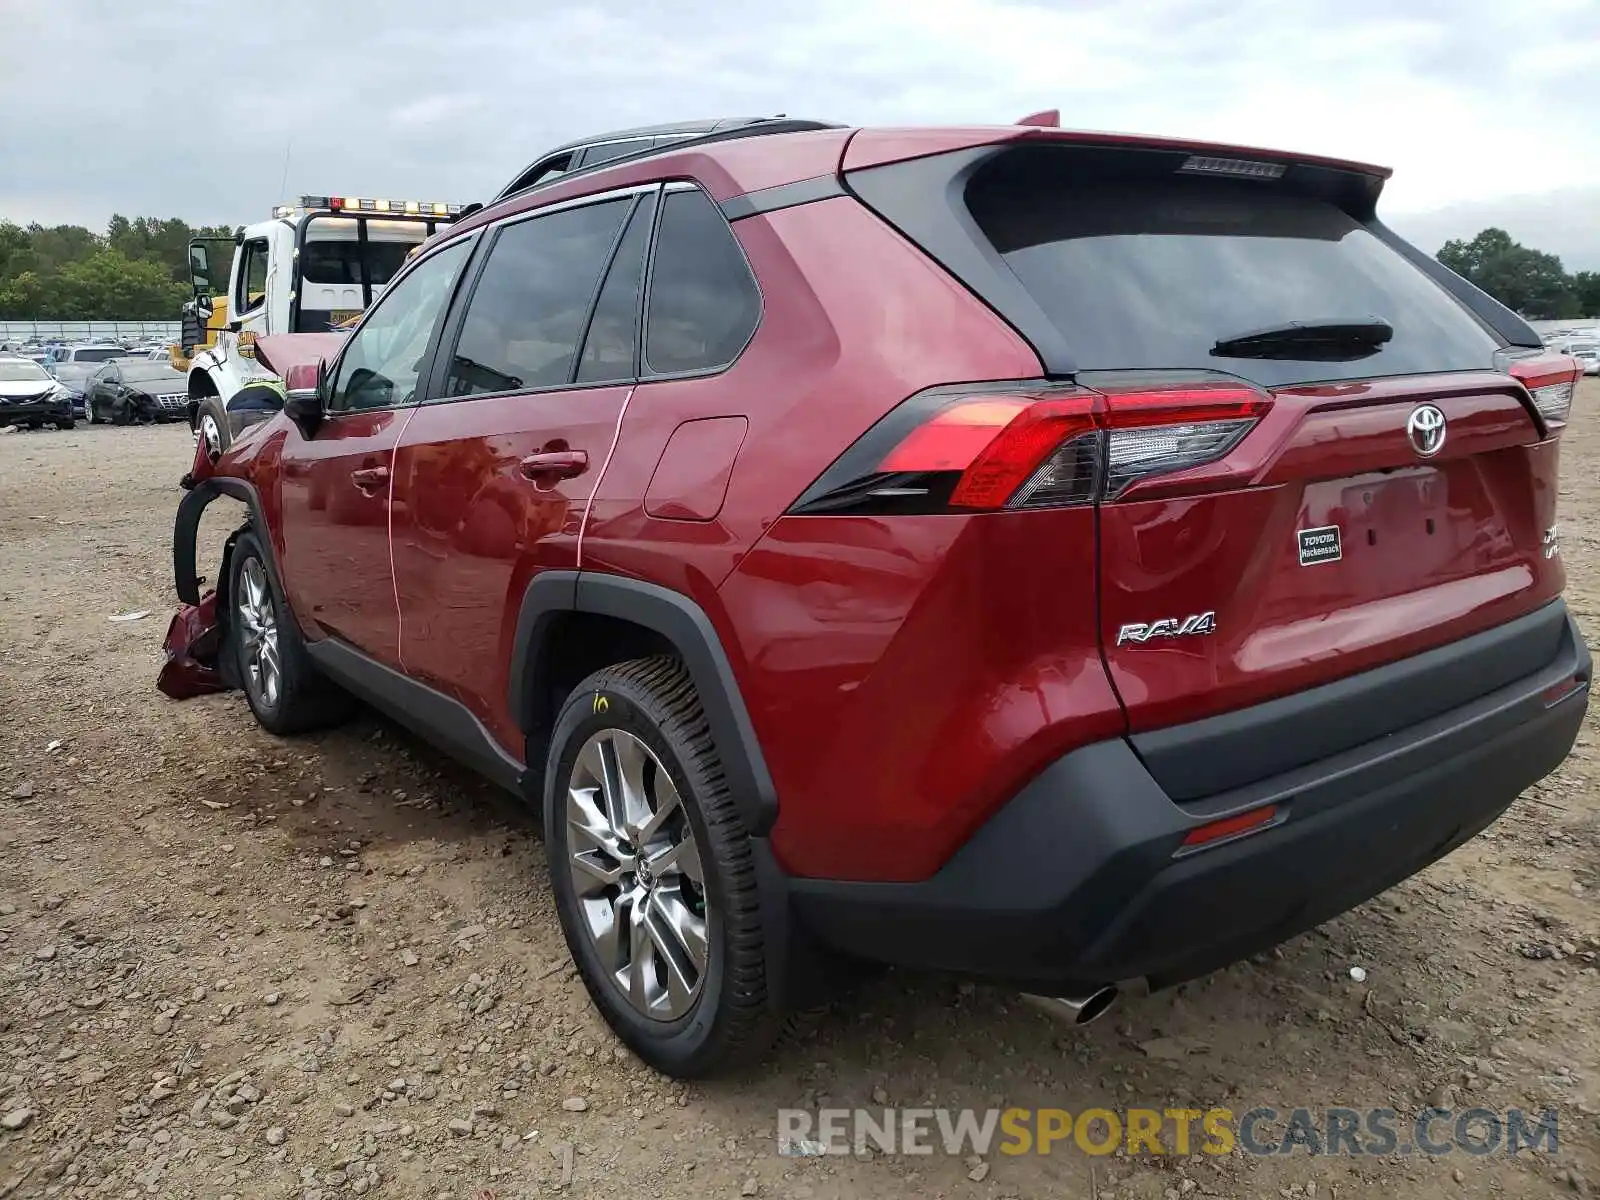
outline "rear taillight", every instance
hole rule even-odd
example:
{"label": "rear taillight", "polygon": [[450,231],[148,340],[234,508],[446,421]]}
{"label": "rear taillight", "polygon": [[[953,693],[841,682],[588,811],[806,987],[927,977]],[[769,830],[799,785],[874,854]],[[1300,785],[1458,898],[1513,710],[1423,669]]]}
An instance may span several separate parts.
{"label": "rear taillight", "polygon": [[1554,431],[1564,426],[1568,419],[1577,380],[1581,377],[1582,365],[1570,356],[1548,351],[1530,351],[1527,355],[1508,356],[1505,365],[1506,371],[1524,385],[1547,428]]}
{"label": "rear taillight", "polygon": [[793,506],[795,513],[984,511],[1081,505],[1115,498],[1136,482],[1217,461],[1234,448],[1272,404],[1268,396],[1232,380],[1097,388],[1049,383],[1010,383],[941,388],[917,394],[887,415],[831,466]]}

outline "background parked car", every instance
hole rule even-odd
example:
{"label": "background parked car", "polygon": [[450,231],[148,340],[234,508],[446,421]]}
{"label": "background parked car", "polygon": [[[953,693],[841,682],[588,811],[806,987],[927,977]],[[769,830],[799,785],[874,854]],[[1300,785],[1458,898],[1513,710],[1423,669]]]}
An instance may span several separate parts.
{"label": "background parked car", "polygon": [[36,429],[48,422],[62,429],[72,429],[75,419],[70,394],[64,386],[56,381],[39,363],[20,357],[0,357],[0,425],[24,425]]}
{"label": "background parked car", "polygon": [[83,394],[88,380],[104,363],[126,355],[126,350],[118,344],[103,343],[78,345],[57,348],[49,368],[51,373],[72,394],[75,411],[83,416]]}
{"label": "background parked car", "polygon": [[85,414],[90,424],[105,419],[115,424],[128,424],[137,421],[185,420],[187,397],[185,374],[175,369],[170,363],[140,358],[122,358],[103,364],[89,380],[84,394]]}
{"label": "background parked car", "polygon": [[1600,338],[1587,337],[1570,339],[1557,344],[1557,349],[1579,360],[1586,375],[1600,375]]}

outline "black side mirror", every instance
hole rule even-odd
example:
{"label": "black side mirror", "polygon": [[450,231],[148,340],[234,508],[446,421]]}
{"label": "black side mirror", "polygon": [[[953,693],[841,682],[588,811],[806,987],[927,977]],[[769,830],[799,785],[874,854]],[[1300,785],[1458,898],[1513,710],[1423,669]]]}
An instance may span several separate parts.
{"label": "black side mirror", "polygon": [[285,412],[307,439],[313,437],[323,420],[325,413],[322,397],[319,389],[307,389],[288,392],[284,408]]}
{"label": "black side mirror", "polygon": [[202,322],[209,322],[213,315],[214,309],[211,295],[204,292],[197,292],[194,301],[196,313]]}

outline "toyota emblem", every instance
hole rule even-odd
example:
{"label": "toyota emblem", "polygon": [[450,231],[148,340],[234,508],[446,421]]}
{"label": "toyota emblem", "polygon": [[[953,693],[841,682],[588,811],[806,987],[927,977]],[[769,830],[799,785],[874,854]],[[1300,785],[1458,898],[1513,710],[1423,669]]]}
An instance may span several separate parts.
{"label": "toyota emblem", "polygon": [[1432,404],[1418,405],[1411,413],[1406,424],[1407,435],[1419,457],[1432,457],[1444,446],[1446,434],[1446,420],[1441,410]]}

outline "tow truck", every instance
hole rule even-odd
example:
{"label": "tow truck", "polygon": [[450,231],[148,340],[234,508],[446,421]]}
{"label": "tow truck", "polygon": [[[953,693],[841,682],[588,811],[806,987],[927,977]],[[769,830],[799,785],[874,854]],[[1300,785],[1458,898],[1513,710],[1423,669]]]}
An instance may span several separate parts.
{"label": "tow truck", "polygon": [[189,246],[195,329],[215,328],[214,344],[206,348],[200,336],[188,368],[188,411],[190,426],[213,463],[244,429],[271,416],[282,405],[282,381],[255,356],[257,338],[288,333],[327,333],[346,327],[368,307],[413,250],[463,214],[464,204],[331,195],[305,195],[273,208],[270,219],[243,228],[234,241],[231,266],[223,278],[216,243],[199,239]]}

